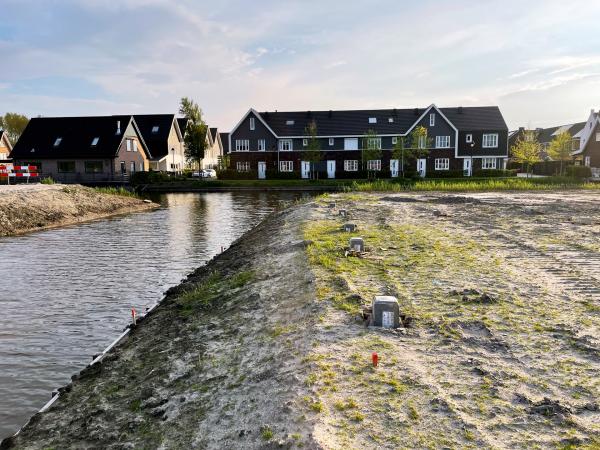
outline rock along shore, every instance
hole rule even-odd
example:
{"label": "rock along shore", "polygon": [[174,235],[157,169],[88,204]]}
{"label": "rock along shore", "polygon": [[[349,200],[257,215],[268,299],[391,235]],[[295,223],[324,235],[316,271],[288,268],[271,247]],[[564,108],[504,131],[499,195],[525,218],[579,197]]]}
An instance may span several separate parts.
{"label": "rock along shore", "polygon": [[75,185],[45,185],[39,184],[25,185],[21,184],[10,186],[0,186],[0,236],[7,236],[74,224],[103,218],[111,216],[154,209],[159,205],[145,202],[137,198],[103,193],[91,188]]}

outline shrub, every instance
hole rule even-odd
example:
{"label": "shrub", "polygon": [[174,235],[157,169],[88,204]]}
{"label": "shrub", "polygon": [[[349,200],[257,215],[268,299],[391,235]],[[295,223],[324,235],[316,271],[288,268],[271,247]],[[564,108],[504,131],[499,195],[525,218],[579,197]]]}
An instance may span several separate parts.
{"label": "shrub", "polygon": [[281,172],[275,169],[267,169],[266,174],[266,178],[269,179],[287,180],[292,179],[300,179],[300,174],[298,171],[288,172]]}
{"label": "shrub", "polygon": [[217,170],[217,178],[224,180],[253,180],[258,178],[258,175],[256,171],[242,172],[232,169]]}
{"label": "shrub", "polygon": [[461,170],[451,170],[435,171],[435,170],[426,173],[426,177],[429,178],[459,178],[463,177],[463,171]]}
{"label": "shrub", "polygon": [[149,184],[165,182],[172,181],[177,178],[163,172],[147,171],[149,172],[137,172],[131,175],[131,185]]}
{"label": "shrub", "polygon": [[576,166],[572,165],[574,166],[569,166],[566,168],[566,172],[567,176],[575,178],[588,178],[592,176],[591,172],[591,168],[586,166]]}
{"label": "shrub", "polygon": [[516,176],[517,170],[511,169],[513,170],[491,169],[481,169],[475,170],[473,172],[474,177],[490,178],[493,177],[511,177]]}
{"label": "shrub", "polygon": [[44,177],[46,178],[42,178],[40,181],[41,184],[51,185],[55,184],[55,181],[50,177]]}

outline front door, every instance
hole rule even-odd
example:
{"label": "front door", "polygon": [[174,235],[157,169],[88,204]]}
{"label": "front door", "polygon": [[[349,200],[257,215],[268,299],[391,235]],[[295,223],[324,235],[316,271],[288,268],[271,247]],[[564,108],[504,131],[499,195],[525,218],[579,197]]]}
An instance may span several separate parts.
{"label": "front door", "polygon": [[471,175],[471,159],[469,159],[465,158],[463,161],[463,176],[467,176],[470,177]]}
{"label": "front door", "polygon": [[265,179],[266,177],[266,162],[264,162],[260,161],[262,162],[258,162],[258,178],[261,179]]}
{"label": "front door", "polygon": [[310,162],[306,161],[301,161],[301,177],[304,179],[308,179],[310,175]]}
{"label": "front door", "polygon": [[336,162],[335,160],[328,160],[327,163],[327,172],[328,178],[335,178]]}
{"label": "front door", "polygon": [[417,170],[419,174],[420,177],[425,177],[426,173],[426,159],[418,159],[417,162]]}
{"label": "front door", "polygon": [[394,177],[398,177],[399,160],[395,159],[391,159],[393,160],[390,160],[390,167],[391,177],[396,178]]}

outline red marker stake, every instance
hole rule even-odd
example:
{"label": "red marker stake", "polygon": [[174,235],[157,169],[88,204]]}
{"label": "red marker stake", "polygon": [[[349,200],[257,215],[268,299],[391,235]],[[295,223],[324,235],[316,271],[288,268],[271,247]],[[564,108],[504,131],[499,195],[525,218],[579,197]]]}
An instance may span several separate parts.
{"label": "red marker stake", "polygon": [[375,352],[373,352],[372,355],[372,359],[373,367],[377,367],[378,365],[378,354]]}
{"label": "red marker stake", "polygon": [[132,320],[133,325],[136,325],[136,311],[133,307],[131,310]]}

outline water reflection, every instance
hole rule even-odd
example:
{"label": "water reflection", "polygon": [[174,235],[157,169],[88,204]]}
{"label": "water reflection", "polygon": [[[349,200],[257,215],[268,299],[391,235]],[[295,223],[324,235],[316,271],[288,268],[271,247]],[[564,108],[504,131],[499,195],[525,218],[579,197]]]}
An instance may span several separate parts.
{"label": "water reflection", "polygon": [[0,239],[0,278],[3,288],[0,292],[0,301],[3,317],[0,333],[0,437],[5,437],[15,431],[49,399],[51,391],[69,381],[69,377],[90,361],[93,354],[100,351],[113,340],[128,322],[131,306],[141,311],[161,298],[167,288],[178,283],[185,275],[211,258],[259,221],[283,200],[291,200],[297,194],[247,193],[209,193],[205,194],[170,194],[158,197],[164,208],[148,213],[143,213],[17,237]]}

